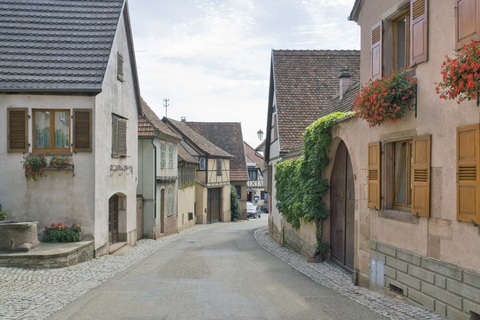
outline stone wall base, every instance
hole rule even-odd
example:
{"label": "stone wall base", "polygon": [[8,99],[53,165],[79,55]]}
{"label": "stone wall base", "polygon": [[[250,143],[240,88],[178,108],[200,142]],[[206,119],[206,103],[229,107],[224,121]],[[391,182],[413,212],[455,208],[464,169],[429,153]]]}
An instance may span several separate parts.
{"label": "stone wall base", "polygon": [[303,254],[308,257],[313,258],[315,254],[315,247],[312,245],[306,242],[300,237],[296,233],[295,231],[288,228],[283,228],[283,245],[289,248],[298,253]]}
{"label": "stone wall base", "polygon": [[463,320],[478,319],[480,312],[480,274],[462,268],[458,266],[435,259],[418,255],[408,251],[387,245],[370,239],[370,288],[377,291],[396,296],[412,303],[419,305],[444,317]]}
{"label": "stone wall base", "polygon": [[280,228],[279,229],[273,221],[273,219],[271,215],[269,215],[268,220],[268,233],[272,239],[273,239],[281,245],[283,245],[283,239],[284,241],[283,232],[283,226]]}
{"label": "stone wall base", "polygon": [[34,251],[22,254],[19,253],[15,254],[0,254],[0,266],[5,267],[20,267],[41,269],[42,268],[57,268],[71,266],[94,259],[94,241],[85,241],[70,249],[65,250],[57,249],[53,246],[58,245],[57,248],[61,248],[62,244],[57,244],[48,246],[53,249],[43,250],[41,244],[38,252]]}

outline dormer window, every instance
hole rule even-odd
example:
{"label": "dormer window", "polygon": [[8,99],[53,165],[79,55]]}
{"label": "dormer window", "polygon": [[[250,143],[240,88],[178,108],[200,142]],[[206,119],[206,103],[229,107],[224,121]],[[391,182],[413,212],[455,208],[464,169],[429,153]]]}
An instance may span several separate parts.
{"label": "dormer window", "polygon": [[124,81],[124,69],[123,71],[124,64],[124,60],[122,55],[118,52],[117,53],[117,79],[122,82]]}

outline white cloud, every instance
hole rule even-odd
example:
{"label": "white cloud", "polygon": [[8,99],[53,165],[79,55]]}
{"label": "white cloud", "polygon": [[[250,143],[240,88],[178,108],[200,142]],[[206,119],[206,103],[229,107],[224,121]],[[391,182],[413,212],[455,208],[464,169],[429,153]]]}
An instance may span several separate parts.
{"label": "white cloud", "polygon": [[147,102],[160,117],[164,115],[163,98],[170,98],[169,116],[178,120],[182,116],[198,121],[241,121],[245,140],[254,146],[259,143],[255,133],[261,128],[265,132],[267,109],[271,49],[350,49],[359,47],[359,30],[355,23],[346,21],[355,0],[205,0],[129,0],[135,46],[138,51],[137,60],[142,92]]}

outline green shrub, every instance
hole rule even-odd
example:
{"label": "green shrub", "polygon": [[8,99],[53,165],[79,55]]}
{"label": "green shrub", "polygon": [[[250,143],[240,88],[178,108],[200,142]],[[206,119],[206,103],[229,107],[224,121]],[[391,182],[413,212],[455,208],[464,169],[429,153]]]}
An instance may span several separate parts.
{"label": "green shrub", "polygon": [[66,225],[52,223],[50,227],[45,227],[45,237],[43,241],[53,243],[59,243],[76,242],[80,240],[80,235],[83,229],[79,224],[72,224],[71,228]]}
{"label": "green shrub", "polygon": [[231,203],[232,221],[234,217],[238,219],[240,216],[242,211],[241,207],[240,202],[238,199],[237,192],[235,186],[232,185],[231,188]]}

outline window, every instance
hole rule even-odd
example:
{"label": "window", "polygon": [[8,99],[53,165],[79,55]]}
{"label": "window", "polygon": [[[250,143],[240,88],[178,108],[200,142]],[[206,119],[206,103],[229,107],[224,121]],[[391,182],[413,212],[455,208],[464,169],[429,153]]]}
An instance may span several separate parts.
{"label": "window", "polygon": [[168,189],[168,211],[167,215],[169,216],[173,214],[174,199],[173,190],[172,186],[169,186]]}
{"label": "window", "polygon": [[411,204],[411,195],[412,191],[411,186],[411,177],[412,147],[412,140],[407,141],[393,142],[391,145],[393,149],[393,176],[391,188],[393,192],[393,208],[400,209],[410,208]]}
{"label": "window", "polygon": [[[35,152],[70,152],[70,143],[69,139],[70,131],[70,110],[32,109],[33,119],[32,124],[36,130],[32,130],[34,145],[32,148]],[[29,151],[28,136],[28,108],[7,108],[7,152],[11,153],[16,152],[20,152],[25,153]],[[92,109],[73,109],[72,146],[72,152],[92,152]]]}
{"label": "window", "polygon": [[265,198],[265,191],[261,191],[260,199],[264,200]]}
{"label": "window", "polygon": [[173,159],[174,153],[174,149],[173,144],[169,144],[168,148],[169,150],[168,149],[169,163],[169,169],[173,169],[174,167],[174,163]]}
{"label": "window", "polygon": [[160,146],[160,169],[165,169],[166,167],[166,147],[164,143],[161,143]]}
{"label": "window", "polygon": [[222,159],[218,158],[217,161],[217,176],[221,176],[222,174]]}
{"label": "window", "polygon": [[122,82],[124,81],[124,60],[122,55],[118,52],[117,53],[117,79]]}
{"label": "window", "polygon": [[[403,140],[384,143],[384,153],[382,153],[380,141],[368,144],[368,185],[367,189],[368,207],[379,210],[383,207],[387,209],[408,210],[413,215],[425,217],[429,217],[430,201],[430,171],[431,139],[430,135],[416,137],[410,140]],[[385,176],[382,181],[382,166],[385,166]],[[385,155],[382,163],[382,154]],[[382,191],[384,195],[382,198]]]}
{"label": "window", "polygon": [[116,115],[112,115],[112,157],[126,157],[126,130],[127,128],[126,123],[126,119]]}
{"label": "window", "polygon": [[409,58],[409,41],[408,43],[409,35],[409,14],[407,13],[396,19],[393,23],[393,28],[394,48],[393,52],[394,56],[394,68],[395,70],[409,66],[410,59]]}
{"label": "window", "polygon": [[428,45],[428,29],[427,18],[428,0],[412,0],[405,5],[400,4],[392,15],[372,26],[371,31],[371,75],[372,79],[382,78],[384,70],[389,70],[401,68],[405,68],[421,62],[427,61]]}
{"label": "window", "polygon": [[480,178],[478,174],[480,168],[479,139],[480,125],[476,124],[457,128],[457,216],[457,221],[474,222],[480,225],[480,210],[479,206],[480,196]]}
{"label": "window", "polygon": [[460,49],[464,44],[468,44],[472,41],[480,41],[480,28],[479,24],[480,20],[480,0],[455,0],[456,6],[456,24],[455,28],[456,34],[456,49]]}
{"label": "window", "polygon": [[237,195],[237,199],[241,199],[241,186],[235,186],[236,191]]}
{"label": "window", "polygon": [[206,159],[204,158],[200,158],[199,161],[199,170],[203,171],[206,170]]}
{"label": "window", "polygon": [[257,180],[257,170],[248,170],[249,180]]}
{"label": "window", "polygon": [[33,152],[70,152],[70,122],[61,121],[61,116],[63,112],[69,119],[69,110],[38,109],[33,109]]}

